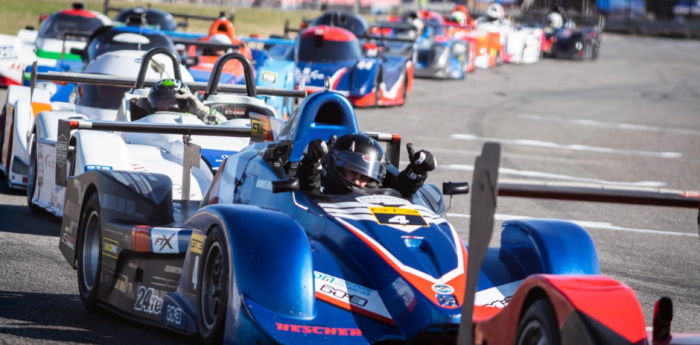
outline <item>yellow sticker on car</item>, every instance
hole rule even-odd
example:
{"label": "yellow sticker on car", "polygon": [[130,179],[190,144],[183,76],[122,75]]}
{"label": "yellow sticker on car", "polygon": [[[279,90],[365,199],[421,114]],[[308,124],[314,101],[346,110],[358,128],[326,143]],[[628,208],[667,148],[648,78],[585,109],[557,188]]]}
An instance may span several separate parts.
{"label": "yellow sticker on car", "polygon": [[420,226],[428,227],[427,223],[418,211],[414,209],[410,209],[393,207],[370,207],[370,209],[379,224],[388,225]]}
{"label": "yellow sticker on car", "polygon": [[190,247],[190,252],[198,254],[202,254],[203,240],[203,236],[198,234],[193,233],[191,236]]}

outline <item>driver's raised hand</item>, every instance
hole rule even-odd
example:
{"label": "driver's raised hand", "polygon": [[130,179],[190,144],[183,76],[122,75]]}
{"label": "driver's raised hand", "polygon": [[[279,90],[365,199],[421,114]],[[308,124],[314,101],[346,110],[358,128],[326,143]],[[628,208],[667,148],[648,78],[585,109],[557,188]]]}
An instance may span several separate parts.
{"label": "driver's raised hand", "polygon": [[333,135],[327,143],[320,139],[316,139],[310,142],[304,150],[303,155],[301,159],[301,164],[306,167],[315,166],[320,167],[320,163],[323,158],[328,152],[330,147],[332,147],[337,139],[337,135]]}
{"label": "driver's raised hand", "polygon": [[434,156],[430,152],[426,150],[421,150],[416,153],[412,145],[410,142],[406,145],[409,156],[410,162],[409,169],[419,175],[424,175],[428,172],[433,171],[437,166],[437,162]]}

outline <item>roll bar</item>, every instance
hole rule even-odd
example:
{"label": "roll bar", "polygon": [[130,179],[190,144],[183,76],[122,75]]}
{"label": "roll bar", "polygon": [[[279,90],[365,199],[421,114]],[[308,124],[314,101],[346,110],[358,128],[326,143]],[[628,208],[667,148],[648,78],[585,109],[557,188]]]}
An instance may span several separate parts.
{"label": "roll bar", "polygon": [[180,61],[178,57],[173,52],[166,48],[161,47],[157,47],[150,50],[143,56],[140,68],[137,79],[134,85],[134,90],[138,89],[142,89],[144,85],[144,81],[148,70],[149,64],[152,59],[152,57],[158,54],[164,54],[168,56],[172,60],[175,78],[175,79],[182,80],[182,77],[180,67]]}
{"label": "roll bar", "polygon": [[215,94],[219,83],[221,73],[226,62],[234,59],[240,62],[244,68],[245,84],[247,95],[250,97],[257,97],[257,91],[255,81],[255,72],[249,60],[244,56],[242,54],[233,52],[224,55],[220,57],[217,60],[213,68],[204,96],[205,101],[210,95]]}

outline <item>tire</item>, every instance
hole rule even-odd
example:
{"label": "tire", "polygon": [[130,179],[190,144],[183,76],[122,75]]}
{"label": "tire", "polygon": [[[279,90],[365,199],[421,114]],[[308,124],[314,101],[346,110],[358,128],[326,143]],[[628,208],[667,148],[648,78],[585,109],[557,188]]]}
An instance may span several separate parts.
{"label": "tire", "polygon": [[560,336],[555,314],[549,301],[545,299],[539,299],[530,306],[522,317],[519,323],[517,336],[515,345],[561,345]]}
{"label": "tire", "polygon": [[86,309],[91,312],[97,312],[98,294],[100,283],[102,255],[101,252],[102,245],[101,226],[101,212],[98,193],[94,191],[88,200],[81,215],[78,239],[77,255],[78,261],[78,284],[81,301]]}
{"label": "tire", "polygon": [[375,107],[377,107],[378,108],[382,106],[381,101],[381,81],[382,83],[381,74],[381,70],[378,70],[376,75],[375,78]]}
{"label": "tire", "polygon": [[27,203],[29,208],[32,213],[39,213],[43,212],[43,209],[33,203],[32,200],[34,194],[37,186],[37,147],[38,141],[36,136],[36,132],[32,133],[31,147],[29,161],[29,169],[27,189]]}
{"label": "tire", "polygon": [[406,103],[407,99],[408,76],[406,72],[404,74],[404,81],[402,94],[403,100],[404,101],[400,104],[398,104],[398,106],[402,106]]}
{"label": "tire", "polygon": [[197,320],[198,328],[202,342],[207,345],[222,344],[224,334],[228,301],[228,295],[230,282],[229,271],[229,262],[226,240],[220,227],[216,226],[208,234],[204,244],[202,258],[199,265],[197,278],[201,285],[197,298]]}

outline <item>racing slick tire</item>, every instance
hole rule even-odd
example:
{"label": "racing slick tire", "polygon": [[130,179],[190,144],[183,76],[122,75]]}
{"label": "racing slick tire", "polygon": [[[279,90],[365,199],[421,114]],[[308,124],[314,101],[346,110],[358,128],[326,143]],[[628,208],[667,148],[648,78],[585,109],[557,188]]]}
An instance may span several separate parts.
{"label": "racing slick tire", "polygon": [[550,302],[546,299],[540,299],[531,304],[530,306],[522,317],[519,323],[517,336],[515,345],[533,345],[537,344],[554,345],[561,345],[560,336],[556,317]]}
{"label": "racing slick tire", "polygon": [[37,185],[37,146],[38,142],[36,132],[32,133],[31,147],[29,159],[29,168],[27,188],[27,203],[29,208],[32,213],[40,213],[44,210],[32,202],[32,199],[36,189]]}
{"label": "racing slick tire", "polygon": [[99,195],[95,190],[90,196],[81,215],[78,239],[77,254],[78,262],[77,267],[78,283],[80,298],[85,308],[91,312],[95,312],[99,310],[98,304],[98,294],[100,283],[102,257],[101,252],[102,245],[101,226],[101,209],[99,199]]}
{"label": "racing slick tire", "polygon": [[228,301],[229,282],[229,261],[226,240],[221,227],[215,226],[206,237],[203,249],[203,254],[198,269],[198,280],[201,285],[197,298],[197,321],[200,338],[205,345],[222,344],[224,334]]}

